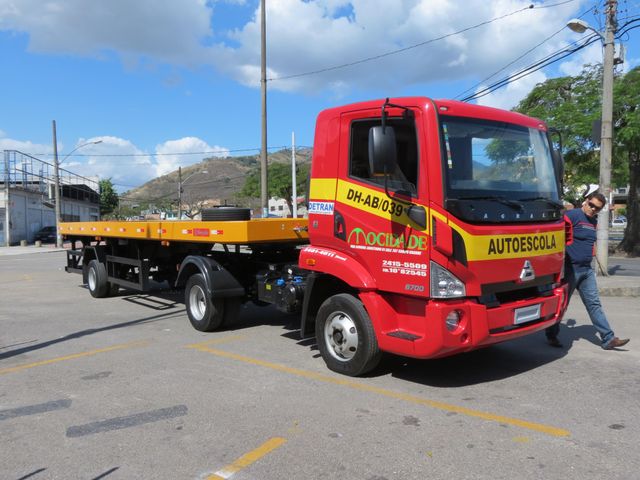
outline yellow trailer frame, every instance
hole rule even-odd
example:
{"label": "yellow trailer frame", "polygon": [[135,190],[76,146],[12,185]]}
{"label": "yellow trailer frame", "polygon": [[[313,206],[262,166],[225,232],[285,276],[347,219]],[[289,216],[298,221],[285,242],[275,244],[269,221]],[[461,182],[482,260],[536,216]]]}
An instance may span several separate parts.
{"label": "yellow trailer frame", "polygon": [[304,218],[266,218],[237,221],[101,221],[79,222],[62,222],[59,227],[61,235],[68,237],[91,237],[96,240],[111,238],[150,240],[169,242],[184,242],[238,244],[249,244],[273,242],[287,242],[304,243],[308,241],[308,220]]}

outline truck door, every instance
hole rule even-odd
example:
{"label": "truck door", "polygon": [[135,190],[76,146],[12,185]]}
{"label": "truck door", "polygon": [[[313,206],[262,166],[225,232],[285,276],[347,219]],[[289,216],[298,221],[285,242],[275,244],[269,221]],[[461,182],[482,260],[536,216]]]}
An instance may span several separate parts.
{"label": "truck door", "polygon": [[372,175],[369,163],[369,132],[372,127],[381,125],[380,109],[343,113],[341,122],[340,161],[334,221],[334,241],[346,244],[343,248],[367,268],[376,278],[379,289],[393,292],[420,293],[428,294],[428,238],[426,228],[416,224],[407,215],[408,208],[413,204],[427,205],[425,174],[427,165],[420,165],[419,125],[420,112],[416,111],[413,116],[404,116],[391,110],[386,125],[394,130],[396,141],[397,164],[390,168],[387,175]]}

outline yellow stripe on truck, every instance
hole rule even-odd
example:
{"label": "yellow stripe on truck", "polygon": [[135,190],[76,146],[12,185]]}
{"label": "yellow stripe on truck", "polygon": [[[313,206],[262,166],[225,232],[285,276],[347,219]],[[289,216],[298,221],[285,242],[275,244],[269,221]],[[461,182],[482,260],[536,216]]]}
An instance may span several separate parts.
{"label": "yellow stripe on truck", "polygon": [[504,235],[490,235],[474,236],[456,227],[464,240],[468,260],[473,261],[502,259],[527,258],[538,256],[561,253],[564,248],[564,230],[516,235],[512,234]]}
{"label": "yellow stripe on truck", "polygon": [[406,213],[406,203],[397,201],[388,197],[385,193],[350,182],[338,179],[316,179],[312,179],[310,190],[310,199],[315,200],[336,201],[381,218],[405,225],[412,225],[415,229],[415,224],[411,222]]}

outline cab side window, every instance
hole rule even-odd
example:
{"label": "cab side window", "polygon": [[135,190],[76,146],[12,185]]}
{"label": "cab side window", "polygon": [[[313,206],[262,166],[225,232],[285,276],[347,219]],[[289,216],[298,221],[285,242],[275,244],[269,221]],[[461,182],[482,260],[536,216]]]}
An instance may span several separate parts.
{"label": "cab side window", "polygon": [[[418,152],[416,130],[413,120],[409,121],[401,118],[388,118],[386,124],[394,129],[396,138],[397,166],[387,174],[387,186],[389,190],[411,195],[415,195],[418,175]],[[369,165],[369,131],[371,127],[380,125],[380,118],[353,121],[351,125],[351,137],[349,167],[349,176],[361,180],[381,186],[385,183],[384,176],[375,176],[371,173]]]}

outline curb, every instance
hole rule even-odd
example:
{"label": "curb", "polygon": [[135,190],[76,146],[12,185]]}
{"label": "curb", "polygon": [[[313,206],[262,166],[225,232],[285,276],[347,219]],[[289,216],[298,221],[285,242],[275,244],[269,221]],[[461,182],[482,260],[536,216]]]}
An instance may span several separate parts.
{"label": "curb", "polygon": [[600,296],[609,297],[640,297],[640,287],[600,287],[599,292]]}

